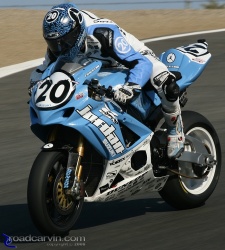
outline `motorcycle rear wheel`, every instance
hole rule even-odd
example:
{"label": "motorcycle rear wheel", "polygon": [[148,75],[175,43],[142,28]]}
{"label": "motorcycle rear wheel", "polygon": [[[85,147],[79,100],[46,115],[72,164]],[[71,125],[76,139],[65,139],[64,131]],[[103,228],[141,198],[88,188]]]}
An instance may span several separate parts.
{"label": "motorcycle rear wheel", "polygon": [[[221,167],[221,149],[219,139],[217,134],[214,128],[210,122],[203,116],[197,112],[189,111],[183,111],[182,115],[184,126],[184,133],[197,139],[201,141],[205,147],[209,154],[213,155],[217,163],[210,169],[205,168],[203,173],[204,177],[200,179],[193,179],[180,176],[182,175],[171,174],[167,182],[161,191],[159,191],[160,196],[170,205],[177,209],[189,209],[197,207],[202,206],[211,195],[216,187],[220,175]],[[198,172],[195,172],[201,170],[201,166],[196,168],[193,164],[186,162],[178,162],[177,171],[182,174],[187,176],[196,177],[198,176]],[[192,149],[188,145],[184,147],[186,151],[190,151]]]}
{"label": "motorcycle rear wheel", "polygon": [[31,169],[28,182],[27,195],[28,207],[33,222],[39,231],[44,235],[56,235],[63,236],[67,235],[74,225],[79,216],[84,202],[84,198],[80,198],[79,200],[74,200],[68,196],[65,195],[63,186],[65,173],[67,162],[67,156],[66,152],[49,151],[45,152],[44,151],[39,153],[39,154],[35,160]]}

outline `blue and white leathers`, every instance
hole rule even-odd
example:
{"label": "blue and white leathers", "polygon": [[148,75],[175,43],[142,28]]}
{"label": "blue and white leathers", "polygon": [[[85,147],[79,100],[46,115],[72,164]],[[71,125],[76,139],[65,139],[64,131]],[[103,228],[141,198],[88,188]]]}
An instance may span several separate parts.
{"label": "blue and white leathers", "polygon": [[[87,11],[80,11],[83,15],[84,20],[86,29],[87,37],[85,45],[85,50],[79,54],[83,56],[96,59],[101,60],[104,66],[116,66],[120,63],[128,68],[129,68],[130,72],[126,80],[128,82],[132,82],[140,85],[141,87],[145,85],[148,80],[149,80],[152,73],[152,62],[148,59],[151,58],[154,60],[155,56],[153,52],[140,41],[132,35],[120,28],[117,24],[110,20],[97,17],[94,14]],[[52,61],[50,59],[47,52],[43,64],[39,66],[36,70],[32,72],[31,76],[31,80],[34,82],[40,80],[41,76],[40,72],[43,72]]]}
{"label": "blue and white leathers", "polygon": [[110,66],[118,65],[118,62],[126,66],[130,71],[128,75],[127,82],[131,82],[139,84],[142,88],[150,78],[152,71],[152,64],[147,58],[142,55],[142,52],[146,52],[146,50],[149,50],[144,44],[129,33],[125,31],[112,21],[107,19],[99,18],[95,16],[90,12],[82,11],[84,18],[86,26],[86,30],[88,35],[87,40],[87,48],[85,54],[90,57],[102,60],[103,64]]}

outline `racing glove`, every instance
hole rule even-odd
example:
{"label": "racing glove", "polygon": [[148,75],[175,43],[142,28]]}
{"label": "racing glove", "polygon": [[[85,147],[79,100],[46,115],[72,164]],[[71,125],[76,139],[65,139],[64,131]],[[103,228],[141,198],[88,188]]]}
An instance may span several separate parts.
{"label": "racing glove", "polygon": [[114,100],[119,102],[120,103],[125,104],[133,98],[136,90],[141,90],[141,86],[139,84],[131,83],[127,83],[125,84],[119,88],[114,92]]}

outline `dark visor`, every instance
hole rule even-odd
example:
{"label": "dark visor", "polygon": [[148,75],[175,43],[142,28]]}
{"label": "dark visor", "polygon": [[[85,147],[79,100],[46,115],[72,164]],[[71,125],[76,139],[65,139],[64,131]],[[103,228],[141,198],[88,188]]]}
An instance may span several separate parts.
{"label": "dark visor", "polygon": [[76,42],[80,32],[80,27],[77,27],[62,37],[55,39],[45,38],[46,42],[47,42],[48,46],[51,51],[55,56],[59,56],[59,55],[64,53],[70,49],[70,48],[74,46],[75,42]]}

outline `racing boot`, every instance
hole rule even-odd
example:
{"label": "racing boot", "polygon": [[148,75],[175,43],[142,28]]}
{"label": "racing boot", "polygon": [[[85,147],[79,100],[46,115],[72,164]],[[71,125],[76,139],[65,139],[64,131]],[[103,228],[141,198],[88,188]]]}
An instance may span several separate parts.
{"label": "racing boot", "polygon": [[167,135],[168,137],[167,154],[169,158],[175,158],[179,157],[184,150],[184,143],[185,139],[183,131],[183,125],[182,120],[181,113],[180,109],[174,113],[166,113],[164,110],[163,112],[166,124],[167,124]]}

